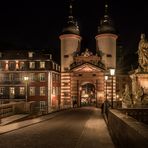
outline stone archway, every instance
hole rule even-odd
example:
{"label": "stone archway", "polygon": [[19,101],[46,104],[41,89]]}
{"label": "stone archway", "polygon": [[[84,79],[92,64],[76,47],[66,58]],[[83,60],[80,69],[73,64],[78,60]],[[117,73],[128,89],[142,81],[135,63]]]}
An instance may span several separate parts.
{"label": "stone archway", "polygon": [[96,101],[97,100],[96,96],[97,98],[96,93],[96,87],[93,83],[87,82],[83,83],[82,83],[79,88],[79,102],[80,106],[96,106]]}

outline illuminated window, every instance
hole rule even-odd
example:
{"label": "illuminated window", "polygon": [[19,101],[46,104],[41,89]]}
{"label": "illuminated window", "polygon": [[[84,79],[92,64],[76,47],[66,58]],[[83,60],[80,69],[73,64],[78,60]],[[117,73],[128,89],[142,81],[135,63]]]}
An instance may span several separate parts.
{"label": "illuminated window", "polygon": [[15,68],[15,62],[9,62],[9,68],[10,70],[14,70]]}
{"label": "illuminated window", "polygon": [[40,109],[45,109],[46,105],[46,102],[44,101],[40,101]]}
{"label": "illuminated window", "polygon": [[31,58],[33,57],[33,52],[28,52],[28,57]]}
{"label": "illuminated window", "polygon": [[40,68],[45,68],[45,62],[41,61],[43,62],[40,62]]}
{"label": "illuminated window", "polygon": [[10,98],[14,98],[15,96],[15,88],[14,87],[10,87],[9,90],[9,96]]}
{"label": "illuminated window", "polygon": [[53,63],[53,69],[55,69],[55,63],[53,61],[52,65]]}
{"label": "illuminated window", "polygon": [[0,81],[1,83],[4,79],[4,75],[2,74],[0,74]]}
{"label": "illuminated window", "polygon": [[0,62],[0,70],[2,70],[3,66],[2,67],[2,62]]}
{"label": "illuminated window", "polygon": [[5,70],[8,70],[8,61],[5,61],[6,65],[5,66]]}
{"label": "illuminated window", "polygon": [[14,81],[14,74],[10,73],[12,74],[9,74],[9,81]]}
{"label": "illuminated window", "polygon": [[35,67],[35,62],[30,62],[29,64],[29,68],[34,69]]}
{"label": "illuminated window", "polygon": [[56,92],[56,88],[54,87],[52,87],[52,93],[54,96]]}
{"label": "illuminated window", "polygon": [[45,96],[46,95],[45,88],[46,87],[40,87],[40,96]]}
{"label": "illuminated window", "polygon": [[25,88],[24,87],[20,87],[19,92],[20,95],[25,95]]}
{"label": "illuminated window", "polygon": [[4,94],[4,90],[5,88],[4,87],[0,87],[0,95],[3,95]]}
{"label": "illuminated window", "polygon": [[56,87],[56,95],[59,95],[59,87]]}
{"label": "illuminated window", "polygon": [[30,91],[29,92],[30,96],[35,96],[35,87],[30,87]]}
{"label": "illuminated window", "polygon": [[41,81],[45,81],[45,73],[40,73],[39,76],[39,80]]}
{"label": "illuminated window", "polygon": [[20,65],[20,69],[24,69],[25,67],[25,63],[24,62],[20,62],[19,67]]}
{"label": "illuminated window", "polygon": [[24,74],[23,73],[19,73],[19,79],[20,81],[24,81]]}
{"label": "illuminated window", "polygon": [[2,58],[2,52],[0,52],[0,58]]}
{"label": "illuminated window", "polygon": [[35,73],[30,73],[30,79],[31,81],[35,81]]}
{"label": "illuminated window", "polygon": [[52,80],[55,81],[56,80],[56,76],[53,72],[52,76]]}
{"label": "illuminated window", "polygon": [[58,82],[59,81],[58,74],[56,74],[55,77],[56,81]]}

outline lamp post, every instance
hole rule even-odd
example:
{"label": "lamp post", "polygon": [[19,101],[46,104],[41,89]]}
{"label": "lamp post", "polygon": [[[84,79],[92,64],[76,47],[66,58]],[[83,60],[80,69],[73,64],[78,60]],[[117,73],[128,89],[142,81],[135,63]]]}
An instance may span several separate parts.
{"label": "lamp post", "polygon": [[111,68],[113,69],[110,69],[110,74],[112,78],[112,90],[111,103],[111,108],[113,108],[113,78],[115,74],[115,69]]}
{"label": "lamp post", "polygon": [[25,91],[26,89],[25,94],[25,98],[26,108],[26,112],[27,110],[27,106],[28,94],[28,89],[27,91],[28,86],[28,82],[29,78],[26,76],[25,75],[24,80],[26,85],[25,86]]}
{"label": "lamp post", "polygon": [[105,78],[106,86],[106,102],[107,100],[107,84],[108,76],[106,74]]}
{"label": "lamp post", "polygon": [[79,92],[80,96],[79,94],[80,100],[80,108],[81,106],[81,95],[82,87],[80,86],[79,90],[80,94]]}

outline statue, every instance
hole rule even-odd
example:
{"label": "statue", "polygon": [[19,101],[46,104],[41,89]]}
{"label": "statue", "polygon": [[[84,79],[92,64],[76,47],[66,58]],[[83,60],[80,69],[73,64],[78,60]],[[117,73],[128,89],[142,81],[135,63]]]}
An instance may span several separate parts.
{"label": "statue", "polygon": [[123,103],[124,103],[126,107],[131,107],[133,103],[131,96],[131,93],[128,85],[126,83],[125,88],[125,90],[123,94]]}
{"label": "statue", "polygon": [[90,50],[86,48],[85,52],[84,53],[83,51],[81,55],[85,57],[88,57],[93,55],[92,52],[88,51]]}
{"label": "statue", "polygon": [[148,42],[145,38],[145,34],[141,34],[141,39],[139,43],[138,52],[139,59],[138,60],[140,68],[142,68],[142,71],[147,72],[148,72]]}

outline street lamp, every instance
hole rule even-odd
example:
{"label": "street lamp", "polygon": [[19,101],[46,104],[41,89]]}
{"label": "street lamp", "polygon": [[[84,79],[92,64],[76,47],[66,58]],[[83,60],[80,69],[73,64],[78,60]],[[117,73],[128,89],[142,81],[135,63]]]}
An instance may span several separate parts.
{"label": "street lamp", "polygon": [[80,108],[81,106],[81,95],[82,87],[80,86],[79,90],[80,94],[79,92],[80,96],[79,94],[80,100]]}
{"label": "street lamp", "polygon": [[107,100],[107,84],[108,76],[106,74],[105,78],[106,86],[106,102]]}
{"label": "street lamp", "polygon": [[29,78],[26,76],[25,75],[24,80],[26,84],[26,91],[25,100],[27,104],[28,95],[28,92],[27,87]]}
{"label": "street lamp", "polygon": [[113,107],[113,78],[115,74],[115,69],[111,68],[113,69],[110,69],[110,74],[112,78],[112,91],[111,104],[112,109]]}

